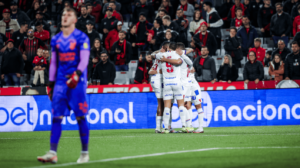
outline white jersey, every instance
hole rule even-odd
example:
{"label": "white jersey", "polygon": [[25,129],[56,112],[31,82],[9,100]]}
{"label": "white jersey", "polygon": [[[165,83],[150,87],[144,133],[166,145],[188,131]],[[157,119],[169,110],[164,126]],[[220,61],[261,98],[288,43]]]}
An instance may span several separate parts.
{"label": "white jersey", "polygon": [[189,78],[190,70],[191,66],[192,68],[193,63],[186,55],[182,55],[181,57],[183,60],[183,64],[182,62],[180,69],[181,67],[181,81],[183,85],[185,85],[190,86],[191,84],[191,79]]}
{"label": "white jersey", "polygon": [[[180,77],[181,72],[180,65],[173,65],[169,63],[165,62],[163,62],[162,64],[161,62],[161,67],[163,75],[163,80],[165,84],[165,82],[180,81],[181,78]],[[157,54],[156,57],[156,58],[160,60],[163,57],[170,59],[182,59],[175,51],[170,51],[172,52],[161,53]],[[183,60],[181,61],[184,62]]]}
{"label": "white jersey", "polygon": [[161,69],[161,66],[158,64],[161,64],[161,61],[157,59],[155,59],[155,61],[151,69],[152,69],[158,72],[157,73],[157,74],[152,75],[151,80],[151,81],[158,80],[162,80],[163,76],[163,75],[159,73]]}

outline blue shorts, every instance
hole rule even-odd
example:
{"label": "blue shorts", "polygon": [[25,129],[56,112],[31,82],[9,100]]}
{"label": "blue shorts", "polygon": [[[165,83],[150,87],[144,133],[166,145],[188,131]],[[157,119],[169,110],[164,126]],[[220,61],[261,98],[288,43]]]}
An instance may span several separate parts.
{"label": "blue shorts", "polygon": [[76,117],[80,117],[85,115],[88,114],[88,105],[86,101],[86,85],[84,82],[80,82],[75,89],[73,89],[69,88],[66,84],[56,84],[54,88],[53,94],[52,105],[52,112],[54,117],[65,116],[70,116],[70,110],[74,111]]}

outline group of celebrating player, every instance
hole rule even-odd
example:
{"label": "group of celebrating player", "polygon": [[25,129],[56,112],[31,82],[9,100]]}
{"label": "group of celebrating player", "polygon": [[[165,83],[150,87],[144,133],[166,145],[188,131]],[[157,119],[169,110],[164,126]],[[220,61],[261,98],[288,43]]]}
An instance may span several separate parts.
{"label": "group of celebrating player", "polygon": [[[192,52],[192,49],[185,50],[185,47],[183,43],[165,42],[160,50],[151,54],[155,58],[155,62],[149,72],[150,75],[152,75],[151,80],[151,85],[154,91],[158,101],[156,121],[156,126],[155,133],[175,133],[177,132],[171,128],[172,116],[171,110],[173,102],[176,98],[178,104],[179,112],[180,117],[182,125],[182,130],[178,132],[190,133],[204,133],[203,128],[203,118],[204,114],[203,110],[201,106],[201,92],[200,87],[194,76],[195,71],[193,67],[193,63],[190,59],[186,54]],[[194,103],[198,113],[199,128],[195,131],[192,125],[192,119],[193,115],[192,108],[192,103]],[[164,121],[164,128],[162,128],[162,121]]]}

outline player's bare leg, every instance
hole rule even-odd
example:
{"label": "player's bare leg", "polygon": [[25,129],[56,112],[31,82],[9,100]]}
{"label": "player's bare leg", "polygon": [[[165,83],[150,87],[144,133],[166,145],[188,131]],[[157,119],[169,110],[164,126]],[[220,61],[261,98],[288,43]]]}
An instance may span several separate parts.
{"label": "player's bare leg", "polygon": [[159,98],[157,99],[158,103],[157,111],[156,120],[156,128],[155,133],[161,133],[162,126],[162,122],[164,107],[164,102],[162,98]]}
{"label": "player's bare leg", "polygon": [[202,108],[201,103],[194,106],[196,107],[198,113],[198,117],[199,127],[198,129],[193,132],[195,133],[204,133],[203,126],[203,122],[204,112]]}
{"label": "player's bare leg", "polygon": [[39,161],[44,163],[47,162],[53,163],[57,163],[58,160],[57,155],[57,150],[58,144],[61,134],[62,129],[61,124],[63,117],[64,116],[60,116],[58,117],[53,117],[52,122],[51,130],[50,145],[50,151],[46,153],[46,154],[42,156],[38,156],[37,159]]}
{"label": "player's bare leg", "polygon": [[77,122],[79,127],[79,132],[81,140],[82,148],[81,154],[78,160],[77,159],[77,163],[84,163],[89,161],[88,145],[89,137],[89,130],[86,118],[85,116],[80,116],[82,117],[76,117]]}

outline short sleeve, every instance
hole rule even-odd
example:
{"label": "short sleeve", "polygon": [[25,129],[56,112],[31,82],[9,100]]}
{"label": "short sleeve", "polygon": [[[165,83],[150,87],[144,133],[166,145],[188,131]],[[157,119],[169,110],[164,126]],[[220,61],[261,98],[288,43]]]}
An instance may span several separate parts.
{"label": "short sleeve", "polygon": [[90,42],[88,36],[84,33],[83,32],[81,36],[80,39],[81,37],[80,42],[80,48],[81,52],[83,50],[88,50],[89,52],[90,48]]}

